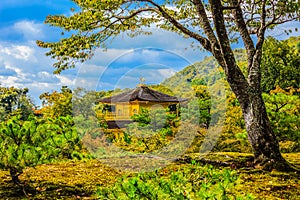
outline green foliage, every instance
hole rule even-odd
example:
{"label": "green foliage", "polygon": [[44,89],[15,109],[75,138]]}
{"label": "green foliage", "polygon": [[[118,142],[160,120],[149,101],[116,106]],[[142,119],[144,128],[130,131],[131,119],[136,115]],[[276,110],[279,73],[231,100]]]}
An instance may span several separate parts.
{"label": "green foliage", "polygon": [[186,109],[186,107],[182,107],[183,118],[189,120],[193,123],[198,122],[197,126],[198,124],[202,127],[209,128],[210,123],[212,114],[211,112],[212,106],[211,96],[206,85],[202,85],[205,84],[202,79],[201,83],[198,79],[194,79],[193,82],[193,87],[195,95],[195,98],[191,99],[188,104]]}
{"label": "green foliage", "polygon": [[235,136],[240,142],[241,140],[242,145],[248,145],[248,136],[246,130],[243,130],[245,131],[235,134]]}
{"label": "green foliage", "polygon": [[211,166],[207,166],[201,167],[197,165],[191,165],[177,171],[176,169],[168,171],[168,169],[163,169],[157,172],[143,173],[137,174],[132,177],[124,177],[120,179],[112,186],[103,188],[99,188],[97,194],[99,198],[104,199],[178,199],[234,199],[235,197],[229,193],[237,179],[237,175],[232,171],[226,169],[220,170],[215,169]]}
{"label": "green foliage", "polygon": [[[241,102],[245,107],[252,106],[255,98],[260,102],[262,92],[260,87],[261,77],[260,65],[262,48],[267,30],[274,29],[277,25],[300,19],[299,2],[294,0],[278,1],[261,1],[255,2],[248,0],[242,2],[236,1],[223,1],[219,0],[211,1],[161,1],[145,0],[139,1],[109,0],[99,1],[89,0],[85,1],[79,0],[72,1],[78,6],[78,10],[69,16],[61,15],[47,16],[45,23],[58,27],[73,33],[57,42],[49,42],[37,41],[38,46],[50,49],[47,55],[58,60],[54,65],[55,69],[54,73],[59,73],[64,70],[74,67],[77,61],[83,62],[92,57],[94,49],[105,46],[106,42],[125,32],[132,37],[142,34],[150,34],[146,29],[154,25],[160,29],[166,30],[196,40],[196,47],[202,46],[206,50],[212,53],[225,72],[228,81]],[[247,50],[248,70],[249,76],[245,77],[241,69],[234,57],[234,53],[232,49],[232,43],[237,42],[240,35]],[[259,133],[262,137],[268,135],[274,137],[272,131]],[[249,113],[254,116],[254,121],[265,121],[269,119],[257,119],[257,113]],[[252,148],[256,150],[255,155],[263,154],[266,152]],[[264,106],[259,109],[253,109],[257,112],[265,112]],[[272,148],[279,153],[275,140]],[[253,140],[263,146],[267,140],[257,141]],[[267,153],[264,157],[269,158],[272,154]],[[248,134],[257,134],[252,131]],[[252,146],[259,146],[257,143]]]}
{"label": "green foliage", "polygon": [[[170,114],[167,114],[165,109],[155,109],[150,111],[150,116],[151,122],[150,120],[149,128],[154,131],[156,131],[166,127],[170,127],[169,123],[167,121],[167,115],[169,115],[170,117],[169,119],[171,119]],[[176,118],[176,115],[175,116]]]}
{"label": "green foliage", "polygon": [[59,92],[55,91],[51,93],[47,92],[40,95],[40,98],[42,101],[43,106],[41,110],[44,117],[47,118],[56,118],[62,116],[71,116],[72,114],[72,91],[66,86],[62,86],[61,91],[62,92]]}
{"label": "green foliage", "polygon": [[239,103],[235,95],[230,91],[228,91],[228,95],[226,101],[227,108],[226,109],[226,117],[223,128],[223,133],[234,135],[234,134],[244,132],[245,128],[245,124],[241,109],[239,105]]}
{"label": "green foliage", "polygon": [[0,123],[0,167],[10,171],[13,179],[18,177],[17,172],[21,174],[24,168],[38,165],[42,163],[47,163],[51,162],[55,159],[64,158],[72,158],[73,151],[79,151],[81,147],[79,138],[75,129],[73,126],[73,120],[69,117],[61,117],[54,119],[39,119],[34,117],[30,117],[24,121],[20,119],[20,116],[15,116],[8,120]]}
{"label": "green foliage", "polygon": [[[102,163],[95,159],[88,160],[77,160],[58,162],[26,169],[20,177],[21,181],[26,183],[26,189],[29,199],[35,200],[39,199],[97,199],[96,194],[98,188],[98,193],[102,190],[109,192],[109,188],[115,188],[116,182],[120,181],[121,176],[126,181],[132,177],[138,177],[139,174],[133,174],[129,172],[121,172]],[[300,196],[299,183],[299,175],[292,173],[272,172],[260,171],[256,169],[251,169],[247,168],[239,168],[236,172],[238,179],[235,183],[234,187],[229,187],[227,192],[230,197],[237,199],[266,199],[270,200],[287,199],[296,199]],[[11,184],[7,171],[0,170],[0,197],[3,199],[9,199],[20,200],[27,199],[18,186]],[[144,177],[141,184],[145,185],[149,180],[149,183],[168,178],[172,172],[187,171],[187,168],[192,168],[191,164],[184,164],[176,162],[169,166],[160,170],[155,173],[144,173],[139,176]],[[241,164],[245,163],[241,166],[245,166],[246,162],[252,157],[251,154],[231,153],[227,152],[223,153],[218,153],[210,154],[205,158],[215,161],[232,162]],[[282,154],[289,162],[300,167],[300,153]],[[193,154],[194,166],[195,170],[200,171],[202,167],[196,169],[198,154]],[[192,172],[185,177],[193,180],[194,173]],[[157,177],[159,178],[147,179],[146,174],[150,177]],[[128,175],[126,179],[123,175]],[[104,197],[99,199],[109,199]],[[195,199],[202,199],[200,198],[192,198]]]}
{"label": "green foliage", "polygon": [[39,165],[35,167],[26,168],[20,178],[20,179],[24,185],[24,189],[26,190],[27,196],[25,196],[21,188],[11,183],[7,171],[0,170],[0,199],[26,200],[25,199],[35,200],[74,199],[95,199],[94,193],[99,185],[110,185],[115,182],[118,177],[120,177],[120,173],[95,159],[84,160],[69,160],[59,161],[52,163]]}
{"label": "green foliage", "polygon": [[169,109],[153,109],[149,111],[149,110],[145,108],[141,108],[139,113],[138,114],[134,114],[131,118],[134,122],[136,122],[138,126],[153,130],[154,132],[163,128],[178,127],[179,118],[176,114],[169,111]]}
{"label": "green foliage", "polygon": [[150,114],[149,110],[144,108],[141,108],[138,114],[134,114],[131,118],[134,122],[136,122],[141,126],[145,126],[149,124],[150,124],[151,121]]}
{"label": "green foliage", "polygon": [[269,37],[266,41],[264,45],[262,63],[261,62],[262,80],[261,84],[262,86],[262,90],[267,93],[276,88],[277,85],[284,89],[289,87],[300,88],[300,51],[299,47],[300,41],[300,37],[292,37],[286,40],[281,41],[274,39],[276,38]]}
{"label": "green foliage", "polygon": [[[177,128],[179,125],[180,117],[178,117],[176,113],[173,113],[168,110],[170,109],[155,109],[150,111],[150,117],[151,121],[149,125],[149,128],[154,131],[161,130],[169,130],[172,128]],[[169,135],[173,135],[171,134],[169,133]]]}
{"label": "green foliage", "polygon": [[160,149],[164,147],[170,143],[174,137],[176,130],[169,127],[159,129],[155,131],[151,129],[146,127],[142,127],[134,123],[129,125],[124,132],[116,134],[114,131],[106,133],[106,135],[113,143],[115,145],[127,151],[139,153],[152,152],[156,150]]}
{"label": "green foliage", "polygon": [[76,116],[82,115],[86,120],[90,118],[90,117],[94,117],[97,109],[99,109],[97,106],[101,98],[105,96],[107,92],[103,91],[89,91],[83,88],[78,88],[73,91],[72,99],[73,109],[73,114]]}
{"label": "green foliage", "polygon": [[300,99],[298,95],[294,95],[293,92],[294,90],[292,89],[288,92],[284,90],[279,87],[278,86],[275,90],[271,90],[270,94],[263,94],[266,103],[268,115],[273,126],[276,134],[281,141],[294,141],[298,143],[300,140]]}
{"label": "green foliage", "polygon": [[212,85],[216,83],[224,74],[220,69],[215,70],[218,65],[216,61],[215,61],[213,57],[209,56],[210,57],[206,57],[201,61],[195,63],[186,67],[182,70],[178,72],[173,76],[165,80],[160,84],[167,87],[172,88],[173,93],[177,94],[178,96],[183,97],[189,98],[197,96],[198,94],[196,86],[202,85],[203,86]]}
{"label": "green foliage", "polygon": [[[177,128],[179,124],[179,119],[176,114],[170,113],[163,109],[154,109],[150,111],[142,107],[140,114],[136,114],[132,117],[135,122],[128,124],[125,130],[112,130],[108,129],[103,131],[108,139],[115,145],[127,151],[143,153],[144,152],[151,152],[162,148],[171,142],[177,132]],[[95,135],[99,140],[104,139],[96,131]]]}
{"label": "green foliage", "polygon": [[29,115],[33,113],[33,110],[32,110],[34,106],[29,97],[27,96],[28,90],[27,88],[21,89],[20,89],[13,87],[7,88],[9,87],[0,87],[0,121],[6,120],[12,116],[20,115],[22,120],[23,120],[27,119]]}
{"label": "green foliage", "polygon": [[101,91],[97,91],[87,90],[83,88],[78,88],[73,91],[72,96],[72,108],[74,120],[76,124],[76,127],[82,136],[88,131],[98,127],[107,128],[108,128],[107,122],[105,121],[103,111],[104,113],[104,105],[101,103],[99,103],[100,99],[106,95],[110,93],[110,92]]}
{"label": "green foliage", "polygon": [[99,126],[98,124],[98,120],[95,118],[91,118],[87,119],[82,115],[76,115],[78,116],[74,116],[73,119],[77,129],[78,133],[82,136],[84,135],[84,133],[95,128]]}

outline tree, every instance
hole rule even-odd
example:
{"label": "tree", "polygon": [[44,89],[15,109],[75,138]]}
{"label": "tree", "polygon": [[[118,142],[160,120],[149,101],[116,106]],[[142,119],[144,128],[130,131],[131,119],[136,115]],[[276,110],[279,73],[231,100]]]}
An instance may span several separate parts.
{"label": "tree", "polygon": [[[253,150],[256,164],[264,168],[274,168],[280,170],[290,170],[290,166],[282,156],[279,150],[279,146],[267,115],[261,89],[261,68],[262,48],[265,40],[266,30],[275,28],[279,24],[291,21],[299,20],[300,9],[298,1],[290,0],[283,1],[275,0],[210,0],[206,1],[196,0],[185,1],[179,0],[156,1],[152,0],[105,0],[101,1],[87,0],[72,0],[79,6],[80,10],[69,17],[61,15],[48,16],[45,22],[51,25],[60,27],[65,31],[72,31],[72,35],[57,42],[49,42],[37,41],[38,46],[51,49],[47,54],[58,60],[54,65],[55,69],[54,73],[59,73],[63,70],[74,67],[77,60],[83,62],[91,57],[95,48],[105,47],[106,42],[124,32],[133,37],[140,34],[148,34],[147,26],[155,25],[159,28],[174,32],[193,39],[206,50],[212,53],[218,63],[223,69],[230,87],[235,94],[241,107],[249,140]],[[240,36],[247,53],[247,75],[243,74],[235,58],[231,43],[237,41]]]}
{"label": "tree", "polygon": [[14,183],[20,185],[19,175],[22,174],[24,168],[29,167],[33,167],[39,164],[48,163],[59,158],[72,158],[72,154],[76,151],[80,150],[81,146],[80,140],[74,126],[74,123],[71,117],[61,117],[54,119],[41,119],[31,116],[25,120],[21,120],[19,116],[14,116],[6,121],[0,123],[0,168],[10,171],[10,175]]}
{"label": "tree", "polygon": [[263,96],[265,100],[268,114],[270,118],[271,124],[273,125],[275,134],[278,136],[281,141],[289,140],[290,141],[295,141],[299,147],[300,135],[300,96],[293,94],[300,91],[300,89],[297,90],[290,87],[289,91],[284,90],[277,86],[275,90],[271,90],[269,94],[264,93]]}
{"label": "tree", "polygon": [[196,101],[197,102],[199,109],[195,109],[198,110],[199,110],[199,123],[202,127],[203,126],[208,129],[210,123],[211,117],[211,104],[212,104],[211,100],[211,96],[208,91],[207,88],[207,83],[202,79],[194,79],[192,85],[194,86],[192,86],[196,94],[195,102]]}
{"label": "tree", "polygon": [[66,86],[62,86],[61,91],[62,92],[59,92],[55,91],[51,93],[47,92],[40,95],[40,98],[42,101],[43,108],[41,110],[44,117],[56,118],[62,116],[71,116],[72,114],[72,91]]}
{"label": "tree", "polygon": [[83,88],[78,88],[73,91],[73,97],[72,101],[73,105],[73,112],[76,116],[81,115],[87,120],[90,117],[88,116],[93,116],[97,107],[96,105],[99,104],[101,98],[105,96],[107,92],[103,91],[88,91]]}
{"label": "tree", "polygon": [[0,121],[7,120],[10,116],[21,115],[21,119],[26,119],[29,115],[33,113],[33,110],[32,110],[34,106],[30,99],[27,95],[28,91],[28,88],[18,89],[20,88],[10,87],[0,87],[0,110],[1,114]]}
{"label": "tree", "polygon": [[288,87],[300,88],[300,37],[292,37],[287,40],[281,41],[276,40],[275,38],[269,37],[264,44],[263,50],[263,54],[261,66],[262,72],[262,90],[267,93],[279,86],[284,89]]}

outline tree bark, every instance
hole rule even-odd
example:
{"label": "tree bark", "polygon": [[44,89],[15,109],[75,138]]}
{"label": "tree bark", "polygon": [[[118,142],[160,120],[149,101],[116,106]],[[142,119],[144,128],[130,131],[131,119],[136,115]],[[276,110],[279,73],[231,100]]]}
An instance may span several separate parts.
{"label": "tree bark", "polygon": [[241,99],[240,104],[242,105],[246,128],[248,134],[248,138],[252,147],[254,155],[254,164],[258,167],[260,167],[265,170],[270,170],[274,169],[282,171],[290,171],[291,169],[288,164],[282,156],[279,150],[279,144],[271,126],[261,94],[255,93],[249,93],[249,101],[245,102]]}

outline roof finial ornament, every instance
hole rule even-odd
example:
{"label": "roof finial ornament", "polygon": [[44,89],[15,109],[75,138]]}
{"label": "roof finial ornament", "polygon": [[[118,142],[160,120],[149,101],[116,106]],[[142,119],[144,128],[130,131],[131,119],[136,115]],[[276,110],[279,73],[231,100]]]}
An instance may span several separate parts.
{"label": "roof finial ornament", "polygon": [[138,86],[141,86],[139,87],[144,86],[145,86],[144,82],[145,84],[145,78],[144,77],[140,77],[140,82]]}

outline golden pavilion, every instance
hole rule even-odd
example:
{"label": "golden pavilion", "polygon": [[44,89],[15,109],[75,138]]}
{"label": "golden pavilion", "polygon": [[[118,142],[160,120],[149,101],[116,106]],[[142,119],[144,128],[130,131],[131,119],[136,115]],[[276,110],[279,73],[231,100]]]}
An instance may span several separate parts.
{"label": "golden pavilion", "polygon": [[129,123],[131,120],[131,115],[138,114],[141,108],[150,109],[148,110],[159,108],[169,109],[170,112],[174,112],[178,113],[177,105],[182,102],[187,101],[187,99],[183,99],[173,96],[159,92],[148,87],[144,85],[140,85],[136,87],[136,88],[110,97],[104,98],[100,101],[104,104],[104,118],[110,125],[114,121],[119,121],[119,124],[122,124],[122,120],[125,123]]}

